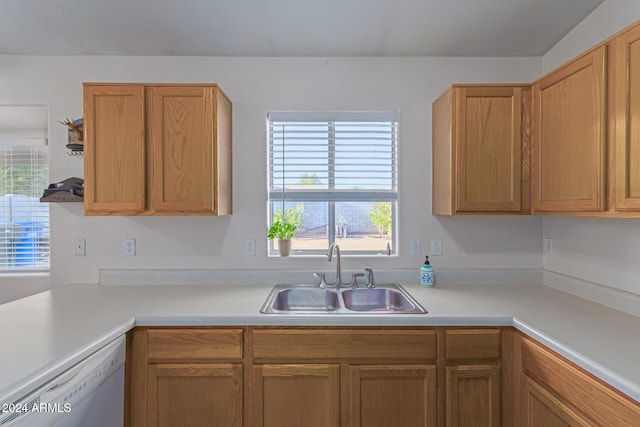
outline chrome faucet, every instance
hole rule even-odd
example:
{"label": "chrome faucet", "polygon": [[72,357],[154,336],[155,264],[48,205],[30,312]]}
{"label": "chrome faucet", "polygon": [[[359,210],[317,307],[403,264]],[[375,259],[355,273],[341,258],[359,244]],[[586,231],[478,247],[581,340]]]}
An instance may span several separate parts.
{"label": "chrome faucet", "polygon": [[338,245],[334,241],[329,247],[327,253],[327,258],[329,262],[332,260],[332,256],[335,249],[335,251],[337,256],[336,261],[336,282],[330,286],[340,287],[342,286],[341,275],[341,262],[340,249]]}
{"label": "chrome faucet", "polygon": [[366,287],[369,288],[375,288],[375,283],[373,270],[372,268],[367,266],[365,269],[365,272],[368,273],[368,279]]}

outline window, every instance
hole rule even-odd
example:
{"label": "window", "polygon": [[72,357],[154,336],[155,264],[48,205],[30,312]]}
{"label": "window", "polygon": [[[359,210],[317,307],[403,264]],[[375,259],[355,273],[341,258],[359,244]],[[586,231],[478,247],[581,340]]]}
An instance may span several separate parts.
{"label": "window", "polygon": [[9,272],[49,269],[49,211],[47,203],[40,203],[39,199],[48,184],[48,150],[45,139],[2,139],[0,143],[0,271]]}
{"label": "window", "polygon": [[[268,117],[269,173],[268,179],[269,221],[283,214],[295,219],[299,225],[296,236],[292,241],[292,255],[325,254],[330,243],[337,242],[344,254],[395,254],[397,194],[397,141],[398,113],[270,113]],[[277,255],[277,245],[270,244],[270,255]]]}

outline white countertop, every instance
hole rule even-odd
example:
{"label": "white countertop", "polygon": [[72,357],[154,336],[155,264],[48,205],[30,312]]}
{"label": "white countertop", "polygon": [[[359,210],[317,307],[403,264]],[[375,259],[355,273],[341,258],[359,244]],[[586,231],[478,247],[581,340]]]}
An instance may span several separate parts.
{"label": "white countertop", "polygon": [[640,402],[640,338],[640,318],[540,285],[451,285],[423,288],[417,285],[403,285],[427,310],[429,314],[325,315],[269,315],[258,312],[273,286],[269,285],[120,285],[106,286],[83,284],[52,290],[0,306],[0,321],[3,343],[0,355],[0,402],[13,402],[35,385],[52,378],[136,325],[243,325],[426,326],[513,326],[549,347],[634,399]]}

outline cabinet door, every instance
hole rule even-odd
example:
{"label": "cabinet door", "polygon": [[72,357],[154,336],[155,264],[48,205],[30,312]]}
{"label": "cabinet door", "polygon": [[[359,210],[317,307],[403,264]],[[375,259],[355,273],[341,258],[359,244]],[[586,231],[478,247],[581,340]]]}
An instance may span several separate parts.
{"label": "cabinet door", "polygon": [[210,214],[215,211],[213,190],[215,189],[213,168],[214,160],[214,87],[180,86],[146,87],[147,105],[147,118],[150,195],[151,211],[161,213]]}
{"label": "cabinet door", "polygon": [[340,401],[339,378],[339,366],[335,364],[269,364],[253,366],[252,371],[251,389],[249,399],[249,426],[279,427],[297,427],[301,426],[310,427],[330,427],[339,425],[339,407]]}
{"label": "cabinet door", "polygon": [[107,215],[111,214],[132,215],[145,211],[145,144],[144,91],[142,86],[132,85],[84,85],[84,117],[85,183],[84,206],[86,215]]}
{"label": "cabinet door", "polygon": [[514,87],[456,87],[455,135],[457,160],[455,179],[456,184],[456,211],[461,212],[521,211],[521,163],[522,88]]}
{"label": "cabinet door", "polygon": [[147,407],[147,417],[148,425],[174,427],[178,426],[193,427],[201,426],[206,427],[216,426],[225,427],[242,426],[243,397],[242,364],[160,364],[147,367],[148,394]]}
{"label": "cabinet door", "polygon": [[550,393],[537,383],[530,378],[526,378],[525,401],[522,406],[524,411],[521,422],[524,427],[535,427],[539,426],[552,427],[579,427],[596,425],[590,423],[576,411],[560,399]]}
{"label": "cabinet door", "polygon": [[350,366],[349,405],[348,409],[350,421],[346,424],[352,426],[435,426],[437,421],[436,374],[436,367],[428,365],[386,365],[382,366]]}
{"label": "cabinet door", "polygon": [[446,368],[446,423],[447,427],[468,426],[500,427],[501,423],[500,413],[501,409],[500,402],[500,366],[485,366],[479,365],[477,366],[450,366]]}
{"label": "cabinet door", "polygon": [[640,211],[640,26],[637,26],[616,38],[613,43],[613,55],[614,61],[613,75],[614,81],[615,139],[616,174],[615,179],[615,209],[619,211]]}
{"label": "cabinet door", "polygon": [[606,90],[605,69],[606,45],[583,56],[537,82],[533,87],[534,125],[532,178],[533,184],[533,209],[542,212],[576,212],[603,211],[605,207],[605,196]]}

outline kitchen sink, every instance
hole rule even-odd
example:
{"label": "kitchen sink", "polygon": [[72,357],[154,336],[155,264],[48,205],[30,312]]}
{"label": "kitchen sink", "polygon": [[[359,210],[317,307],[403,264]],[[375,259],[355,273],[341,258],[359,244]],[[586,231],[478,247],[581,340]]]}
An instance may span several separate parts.
{"label": "kitchen sink", "polygon": [[267,314],[382,314],[386,313],[395,314],[419,314],[428,312],[399,284],[380,284],[373,288],[353,288],[349,287],[337,288],[324,288],[309,284],[297,284],[295,285],[275,285],[260,311]]}
{"label": "kitchen sink", "polygon": [[340,308],[339,302],[338,291],[314,287],[298,286],[280,289],[276,294],[271,306],[274,310],[281,311],[295,311],[299,312],[312,311],[320,311],[329,312],[334,311]]}
{"label": "kitchen sink", "polygon": [[349,289],[342,291],[342,295],[345,307],[350,310],[361,312],[375,311],[398,312],[410,312],[416,308],[413,302],[397,289],[383,288],[360,288],[356,289]]}

